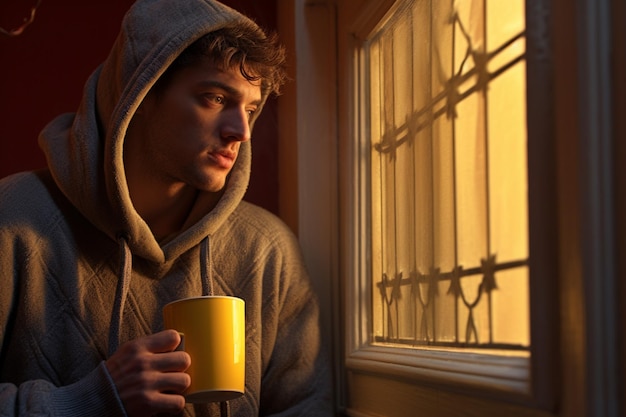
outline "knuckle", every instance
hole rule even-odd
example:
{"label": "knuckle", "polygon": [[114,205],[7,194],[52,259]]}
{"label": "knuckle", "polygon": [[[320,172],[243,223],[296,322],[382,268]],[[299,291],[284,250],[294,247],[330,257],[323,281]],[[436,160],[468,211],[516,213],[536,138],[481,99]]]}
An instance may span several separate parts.
{"label": "knuckle", "polygon": [[142,349],[139,344],[134,341],[133,341],[123,344],[120,348],[120,353],[121,353],[123,357],[136,357],[140,355],[142,351]]}
{"label": "knuckle", "polygon": [[147,404],[151,404],[153,403],[155,399],[152,391],[143,389],[145,390],[140,390],[138,394],[138,400],[142,403]]}
{"label": "knuckle", "polygon": [[152,366],[152,362],[150,358],[146,356],[137,356],[136,359],[136,365],[138,369],[144,371],[151,370]]}

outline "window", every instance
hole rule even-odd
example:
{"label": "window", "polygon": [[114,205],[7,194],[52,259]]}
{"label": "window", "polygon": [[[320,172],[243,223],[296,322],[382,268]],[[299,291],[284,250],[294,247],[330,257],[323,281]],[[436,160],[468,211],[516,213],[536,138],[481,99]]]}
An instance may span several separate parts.
{"label": "window", "polygon": [[[377,284],[381,281],[383,264],[374,272],[372,255],[383,256],[369,245],[372,224],[388,217],[373,218],[370,165],[376,156],[371,140],[366,50],[398,10],[406,15],[411,7],[422,7],[424,14],[411,12],[412,27],[436,38],[422,38],[419,50],[446,51],[445,71],[438,81],[453,80],[466,51],[461,27],[445,23],[443,12],[456,10],[466,32],[474,37],[468,17],[473,9],[468,2],[414,0],[411,6],[404,0],[299,0],[278,4],[294,8],[282,12],[293,28],[297,93],[284,109],[294,130],[283,136],[281,154],[297,141],[299,194],[286,196],[289,201],[297,200],[299,237],[322,303],[323,329],[335,342],[337,365],[337,401],[342,415],[403,417],[421,415],[434,417],[485,416],[548,417],[556,416],[623,415],[624,403],[618,395],[625,369],[619,361],[624,321],[619,302],[625,295],[612,260],[625,258],[614,237],[625,236],[619,210],[611,211],[613,198],[622,203],[623,175],[618,171],[624,123],[613,133],[605,121],[621,113],[610,99],[622,104],[620,61],[611,48],[624,44],[620,25],[610,25],[624,16],[622,2],[610,0],[582,0],[575,9],[568,2],[526,1],[522,31],[510,30],[507,36],[514,44],[498,43],[492,29],[513,29],[510,24],[490,21],[491,7],[508,6],[509,0],[489,0],[492,4],[484,4],[486,53],[494,55],[487,65],[490,75],[483,117],[467,118],[466,108],[480,93],[473,92],[456,100],[457,120],[443,114],[417,134],[457,141],[468,131],[466,123],[482,119],[489,142],[498,130],[493,126],[509,108],[496,105],[498,85],[511,84],[511,75],[518,72],[527,85],[520,115],[528,113],[520,131],[527,130],[525,153],[528,184],[528,236],[517,257],[504,250],[490,232],[490,250],[471,257],[450,251],[456,260],[447,263],[477,274],[463,279],[482,281],[479,260],[495,252],[495,263],[513,267],[494,272],[498,289],[490,292],[496,305],[511,281],[506,270],[528,276],[528,322],[529,340],[495,331],[492,339],[507,349],[475,346],[489,340],[489,328],[475,315],[476,330],[466,337],[468,313],[446,329],[458,327],[458,342],[473,345],[462,347],[438,345],[433,334],[445,324],[426,322],[424,336],[391,326],[391,339],[384,341],[386,317],[375,327],[373,297],[381,297]],[[413,102],[398,110],[396,102],[415,86],[415,75],[407,82],[394,75],[394,86],[401,91],[383,95],[385,104],[394,103],[393,114],[399,118],[432,105],[432,114],[442,110],[447,100]],[[404,327],[421,330],[421,316],[412,311]],[[452,91],[469,92],[477,78],[471,77]],[[436,179],[441,167],[435,163],[421,174]],[[489,206],[488,217],[503,230],[496,211]],[[431,64],[424,76],[436,80],[438,68]],[[446,298],[449,287],[444,281],[436,296]],[[471,55],[462,68],[469,74],[474,63]],[[487,156],[497,151],[496,144],[487,143]],[[427,98],[435,98],[436,83],[432,82]],[[408,343],[391,340],[400,333]],[[420,265],[420,274],[429,275],[430,269]],[[498,179],[489,167],[489,183]],[[404,285],[403,303],[411,295]],[[422,295],[428,294],[428,285],[421,284]],[[435,40],[448,41],[435,49]],[[396,152],[409,147],[399,143]]]}
{"label": "window", "polygon": [[445,2],[406,1],[364,46],[368,99],[369,139],[371,145],[372,257],[374,343],[413,346],[468,347],[524,351],[529,347],[528,312],[528,244],[526,163],[525,90],[523,1],[502,1],[466,0],[444,6]]}
{"label": "window", "polygon": [[524,1],[474,0],[441,1],[429,0],[399,0],[357,47],[359,120],[358,131],[362,156],[359,206],[367,207],[360,212],[358,272],[354,295],[358,320],[348,366],[376,369],[392,367],[394,373],[432,377],[519,392],[528,392],[530,345],[528,211]]}

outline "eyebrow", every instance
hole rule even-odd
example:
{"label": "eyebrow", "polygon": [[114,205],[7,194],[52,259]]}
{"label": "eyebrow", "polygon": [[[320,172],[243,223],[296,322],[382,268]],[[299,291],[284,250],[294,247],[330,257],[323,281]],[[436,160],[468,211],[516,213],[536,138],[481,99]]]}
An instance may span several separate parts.
{"label": "eyebrow", "polygon": [[[204,88],[216,88],[220,89],[224,91],[229,95],[233,96],[237,98],[241,98],[243,96],[241,92],[229,85],[219,81],[211,80],[202,81],[198,84]],[[262,103],[262,99],[258,99],[248,104],[257,106]]]}

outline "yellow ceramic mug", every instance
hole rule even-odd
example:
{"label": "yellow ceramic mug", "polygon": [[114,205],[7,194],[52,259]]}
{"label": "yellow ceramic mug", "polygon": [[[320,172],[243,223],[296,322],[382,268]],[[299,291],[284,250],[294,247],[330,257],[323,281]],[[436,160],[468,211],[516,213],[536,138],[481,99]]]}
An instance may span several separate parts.
{"label": "yellow ceramic mug", "polygon": [[191,365],[187,372],[191,378],[191,385],[185,392],[186,402],[191,403],[226,401],[239,397],[244,393],[245,379],[245,307],[243,299],[227,296],[205,296],[179,300],[166,305],[163,310],[165,327],[177,330],[183,338],[182,347],[191,357]]}

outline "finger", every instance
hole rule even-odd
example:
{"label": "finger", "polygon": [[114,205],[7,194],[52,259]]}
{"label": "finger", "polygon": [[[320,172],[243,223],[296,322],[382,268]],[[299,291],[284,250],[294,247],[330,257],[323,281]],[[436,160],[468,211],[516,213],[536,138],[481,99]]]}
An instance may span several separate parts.
{"label": "finger", "polygon": [[170,352],[155,354],[151,357],[152,368],[161,372],[183,372],[188,369],[191,364],[191,357],[187,352],[181,351],[176,351]]}
{"label": "finger", "polygon": [[145,349],[153,353],[171,352],[177,348],[181,341],[181,336],[176,330],[169,329],[144,337],[142,341],[144,345]]}
{"label": "finger", "polygon": [[151,408],[158,410],[158,414],[175,415],[182,412],[185,406],[186,402],[185,398],[181,394],[175,393],[159,393],[154,396],[153,405],[155,405]]}
{"label": "finger", "polygon": [[161,376],[156,387],[155,387],[159,392],[167,394],[181,394],[189,387],[191,383],[191,379],[189,375],[185,373],[181,372],[173,372],[161,375]]}

